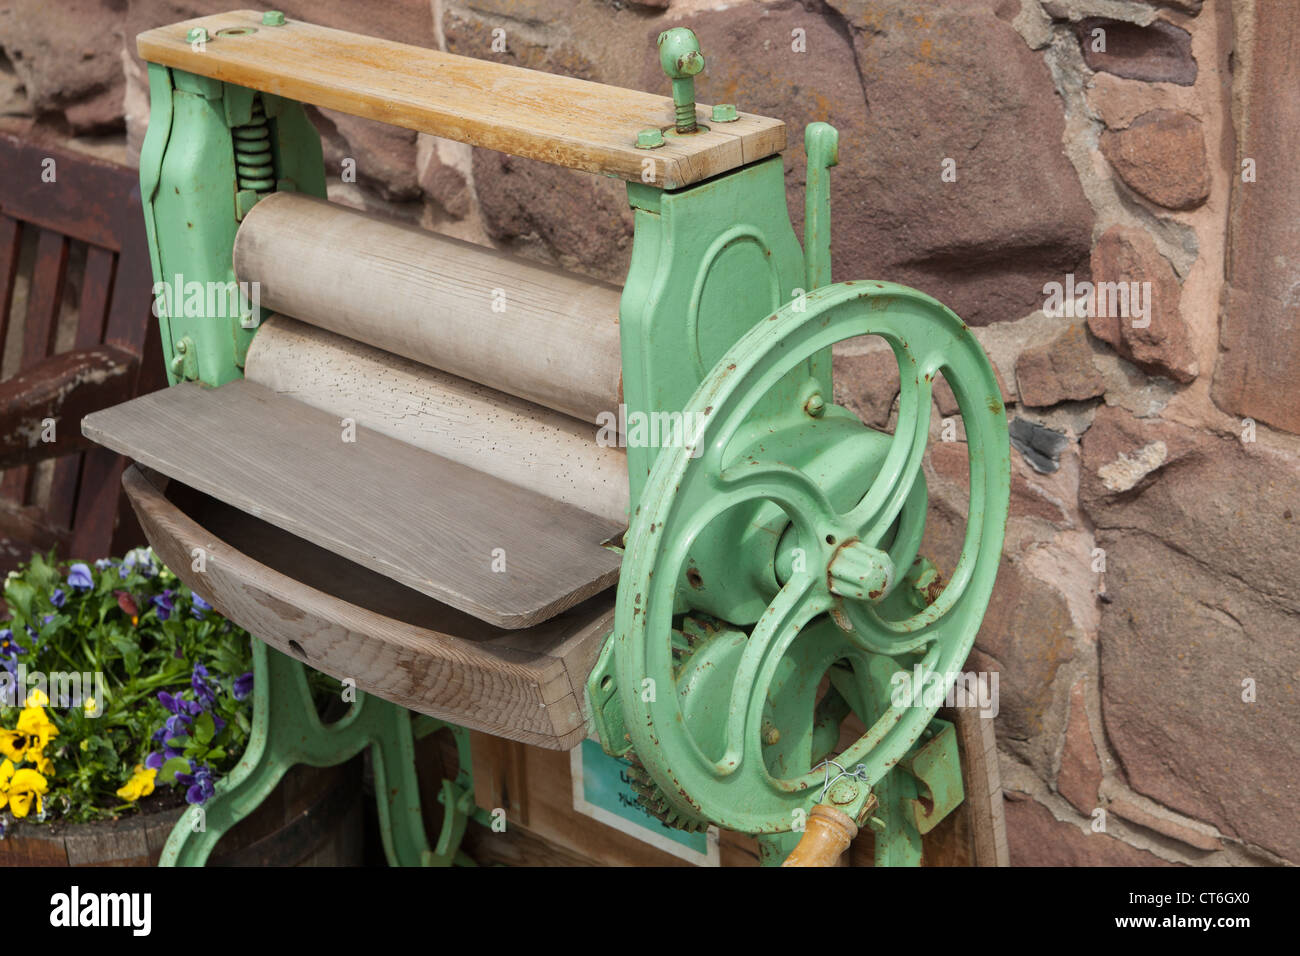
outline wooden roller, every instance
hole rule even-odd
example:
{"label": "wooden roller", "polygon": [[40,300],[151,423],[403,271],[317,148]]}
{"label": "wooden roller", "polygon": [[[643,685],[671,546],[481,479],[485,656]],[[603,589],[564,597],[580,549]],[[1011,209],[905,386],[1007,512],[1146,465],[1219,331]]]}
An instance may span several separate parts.
{"label": "wooden roller", "polygon": [[247,353],[245,378],[321,410],[489,474],[619,523],[626,522],[629,496],[626,457],[621,449],[596,444],[596,426],[278,314],[261,325]]}
{"label": "wooden roller", "polygon": [[239,280],[259,283],[260,305],[353,339],[591,422],[602,412],[617,413],[622,393],[618,317],[621,292],[617,287],[466,242],[389,221],[296,193],[275,193],[260,201],[243,220],[234,245],[234,267]]}

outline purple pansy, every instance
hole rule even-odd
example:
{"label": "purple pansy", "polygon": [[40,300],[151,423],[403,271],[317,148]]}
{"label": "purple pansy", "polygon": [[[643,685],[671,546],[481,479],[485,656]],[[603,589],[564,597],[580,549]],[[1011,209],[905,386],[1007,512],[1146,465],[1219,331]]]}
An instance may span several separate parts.
{"label": "purple pansy", "polygon": [[174,593],[172,589],[167,589],[160,595],[153,597],[152,602],[156,610],[157,616],[160,621],[167,621],[174,609],[173,596]]}
{"label": "purple pansy", "polygon": [[210,676],[203,663],[195,663],[191,679],[191,686],[195,693],[199,702],[205,709],[215,703],[218,698],[206,679]]}
{"label": "purple pansy", "polygon": [[191,774],[176,773],[176,780],[187,787],[186,796],[187,802],[191,804],[202,804],[215,793],[212,770],[204,765],[196,765],[191,761]]}
{"label": "purple pansy", "polygon": [[165,762],[165,759],[162,753],[156,751],[150,753],[146,758],[143,765],[147,769],[161,770]]}
{"label": "purple pansy", "polygon": [[196,716],[202,712],[204,708],[196,702],[186,700],[178,695],[174,695],[166,691],[158,691],[157,698],[170,713],[185,717],[188,723],[189,716]]}
{"label": "purple pansy", "polygon": [[75,563],[70,567],[67,582],[70,587],[81,590],[88,590],[94,586],[93,576],[89,567],[83,563]]}
{"label": "purple pansy", "polygon": [[191,613],[193,617],[200,620],[204,618],[206,611],[211,610],[211,606],[198,593],[192,593],[192,602]]}
{"label": "purple pansy", "polygon": [[11,629],[7,628],[0,630],[0,667],[12,675],[16,673],[16,657],[27,654],[27,649],[19,645],[14,641]]}
{"label": "purple pansy", "polygon": [[235,679],[232,690],[234,696],[237,701],[242,701],[246,699],[253,689],[253,672],[250,671],[243,674]]}
{"label": "purple pansy", "polygon": [[64,605],[66,601],[66,595],[62,588],[56,588],[52,594],[50,599],[53,606],[58,609],[61,609]]}

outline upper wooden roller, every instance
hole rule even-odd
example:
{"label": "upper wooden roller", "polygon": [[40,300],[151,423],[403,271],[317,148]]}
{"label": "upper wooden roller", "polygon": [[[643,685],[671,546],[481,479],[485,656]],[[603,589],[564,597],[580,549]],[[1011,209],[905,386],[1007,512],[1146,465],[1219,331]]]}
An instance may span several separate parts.
{"label": "upper wooden roller", "polygon": [[[713,127],[686,137],[669,137],[667,144],[652,150],[635,148],[638,131],[651,127],[666,129],[674,124],[673,102],[670,98],[354,34],[291,20],[279,26],[264,26],[260,12],[245,10],[197,18],[148,31],[138,36],[138,53],[147,61],[382,122],[549,163],[641,182],[646,160],[654,163],[654,185],[671,189],[695,183],[779,152],[786,146],[786,126],[778,120],[741,112],[735,122],[711,124],[709,106],[697,105],[698,121]],[[209,35],[201,50],[186,40],[190,29],[203,26]]]}

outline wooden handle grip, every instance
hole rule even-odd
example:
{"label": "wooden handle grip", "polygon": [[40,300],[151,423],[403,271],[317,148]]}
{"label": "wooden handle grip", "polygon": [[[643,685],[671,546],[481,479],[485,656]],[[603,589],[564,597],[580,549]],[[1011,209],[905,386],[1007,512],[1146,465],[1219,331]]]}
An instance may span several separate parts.
{"label": "wooden handle grip", "polygon": [[840,809],[826,804],[819,804],[813,808],[809,816],[805,832],[799,843],[781,865],[787,867],[831,867],[837,865],[840,857],[858,835],[859,829],[856,823]]}

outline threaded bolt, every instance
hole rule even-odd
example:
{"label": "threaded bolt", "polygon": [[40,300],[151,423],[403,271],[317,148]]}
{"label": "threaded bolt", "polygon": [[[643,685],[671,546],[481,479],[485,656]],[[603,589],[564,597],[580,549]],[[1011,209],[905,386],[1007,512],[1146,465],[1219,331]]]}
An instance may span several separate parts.
{"label": "threaded bolt", "polygon": [[696,132],[698,128],[695,113],[694,77],[704,69],[705,62],[696,35],[688,28],[676,27],[661,33],[658,38],[661,66],[671,81],[675,111],[676,131],[680,134],[688,134]]}

